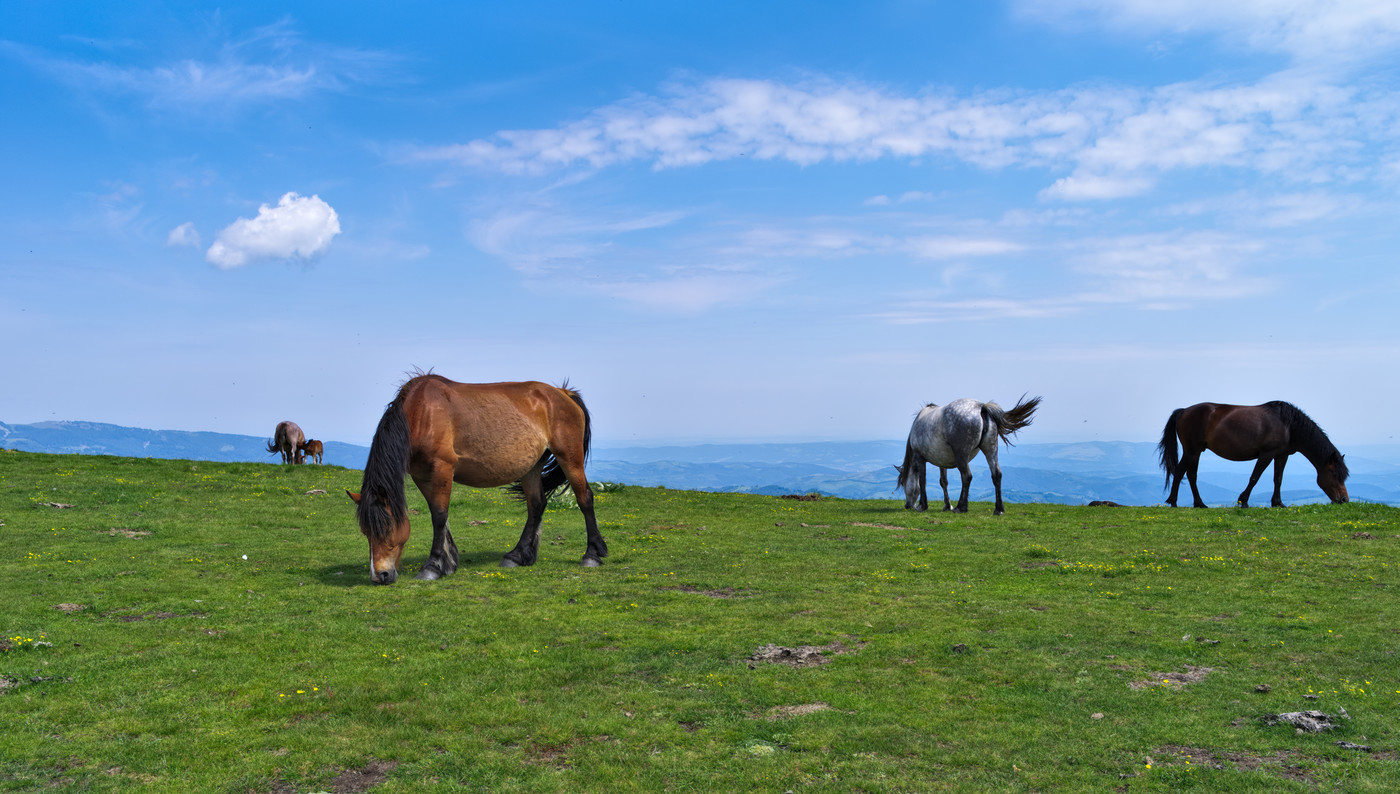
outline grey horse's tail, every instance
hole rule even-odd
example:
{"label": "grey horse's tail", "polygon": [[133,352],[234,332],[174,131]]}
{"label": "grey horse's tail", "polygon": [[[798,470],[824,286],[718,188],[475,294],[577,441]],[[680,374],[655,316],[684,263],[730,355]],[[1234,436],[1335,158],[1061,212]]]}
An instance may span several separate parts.
{"label": "grey horse's tail", "polygon": [[995,403],[984,403],[982,409],[984,420],[994,426],[1001,441],[1009,446],[1012,445],[1010,437],[1032,423],[1032,417],[1042,398],[1038,396],[1027,400],[1024,395],[1011,410],[1003,410]]}

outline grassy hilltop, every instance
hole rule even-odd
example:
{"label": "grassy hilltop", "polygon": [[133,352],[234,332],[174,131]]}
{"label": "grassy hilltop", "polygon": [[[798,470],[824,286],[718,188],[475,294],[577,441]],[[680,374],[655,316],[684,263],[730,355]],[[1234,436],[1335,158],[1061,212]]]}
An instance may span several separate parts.
{"label": "grassy hilltop", "polygon": [[[462,559],[456,575],[428,584],[406,578],[426,556],[431,532],[422,498],[409,486],[414,525],[405,578],[390,588],[368,584],[366,547],[343,489],[358,488],[358,470],[0,452],[0,790],[169,791],[1140,791],[1392,791],[1400,788],[1399,510],[1377,505],[1195,510],[1009,504],[1002,518],[980,503],[968,515],[906,513],[900,501],[801,500],[630,487],[599,494],[596,509],[612,553],[599,570],[578,567],[585,539],[578,511],[561,508],[546,515],[539,564],[503,572],[496,564],[518,537],[525,511],[499,490],[456,489],[450,516]],[[1260,717],[1313,708],[1335,717],[1334,731],[1307,735]]]}

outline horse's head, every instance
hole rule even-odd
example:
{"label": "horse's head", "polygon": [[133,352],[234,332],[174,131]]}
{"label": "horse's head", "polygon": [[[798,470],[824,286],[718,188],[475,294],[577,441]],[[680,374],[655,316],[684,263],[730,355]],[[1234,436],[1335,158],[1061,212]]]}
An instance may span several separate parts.
{"label": "horse's head", "polygon": [[363,495],[346,490],[347,494],[357,505],[361,531],[368,539],[370,551],[370,580],[376,584],[392,584],[396,581],[399,561],[410,536],[410,524],[406,515],[396,521],[386,499],[382,497],[365,499]]}
{"label": "horse's head", "polygon": [[1349,474],[1342,454],[1336,452],[1321,466],[1317,467],[1318,474],[1317,483],[1333,503],[1348,503],[1349,495],[1345,482]]}

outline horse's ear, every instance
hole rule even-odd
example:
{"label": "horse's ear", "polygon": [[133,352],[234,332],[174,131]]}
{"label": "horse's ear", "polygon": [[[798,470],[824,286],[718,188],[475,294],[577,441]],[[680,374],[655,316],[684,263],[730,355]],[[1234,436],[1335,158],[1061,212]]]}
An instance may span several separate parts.
{"label": "horse's ear", "polygon": [[346,492],[349,497],[357,504],[359,504],[361,500],[361,495],[358,493],[350,491],[347,488]]}

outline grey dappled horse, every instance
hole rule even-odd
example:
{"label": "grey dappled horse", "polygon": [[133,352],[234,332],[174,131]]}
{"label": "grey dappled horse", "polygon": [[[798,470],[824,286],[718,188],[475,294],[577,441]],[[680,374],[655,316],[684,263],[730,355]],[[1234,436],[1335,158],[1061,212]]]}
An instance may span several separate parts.
{"label": "grey dappled horse", "polygon": [[[1013,409],[1005,411],[993,402],[983,402],[966,398],[956,400],[942,407],[930,403],[918,413],[910,430],[903,466],[895,466],[899,472],[897,486],[906,492],[905,509],[927,510],[928,502],[925,488],[926,462],[941,468],[939,481],[943,491],[945,511],[966,512],[972,475],[969,464],[980,449],[988,463],[995,491],[995,516],[1004,514],[1001,488],[1002,474],[997,458],[998,440],[1010,444],[1009,436],[1031,424],[1031,418],[1042,398],[1036,397],[1026,401],[1024,395]],[[949,502],[947,470],[956,467],[961,474],[962,488],[956,508]]]}

